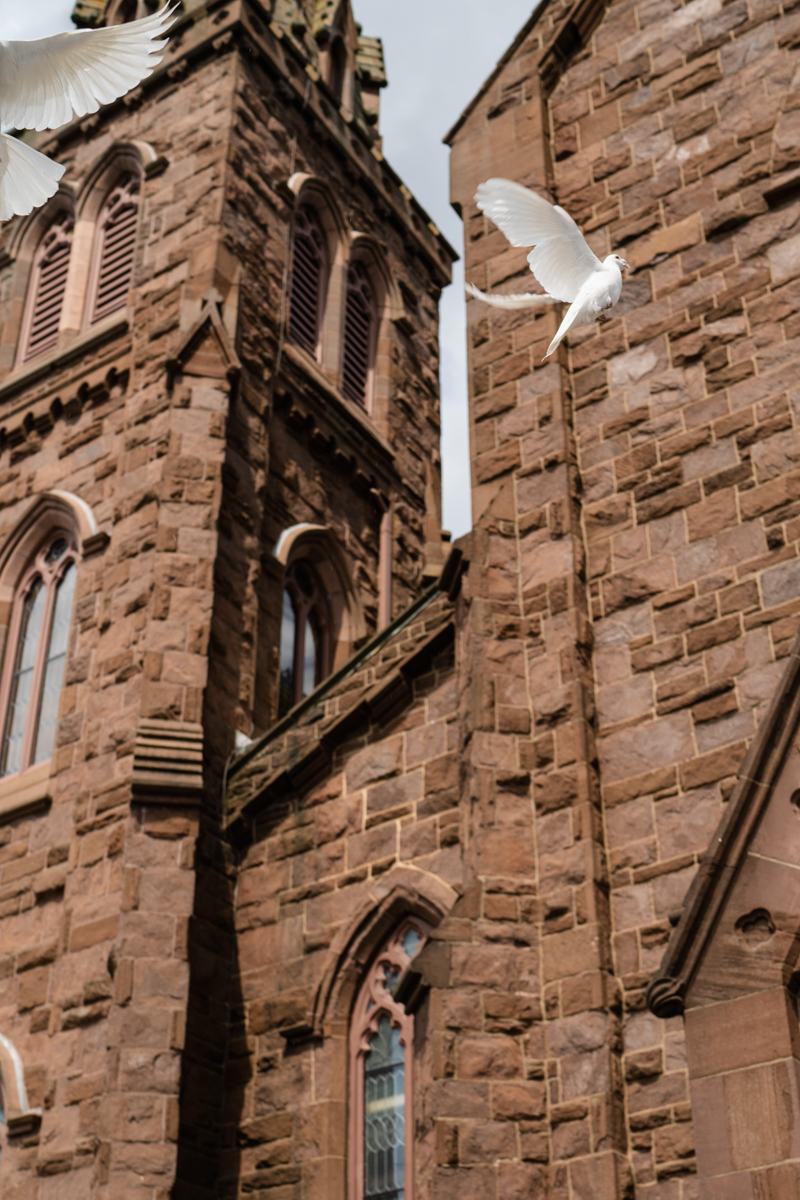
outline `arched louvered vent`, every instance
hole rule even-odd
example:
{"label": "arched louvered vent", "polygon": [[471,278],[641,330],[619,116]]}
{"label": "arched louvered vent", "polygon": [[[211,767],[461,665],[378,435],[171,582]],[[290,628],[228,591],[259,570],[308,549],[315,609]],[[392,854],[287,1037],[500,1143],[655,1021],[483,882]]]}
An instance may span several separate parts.
{"label": "arched louvered vent", "polygon": [[317,355],[326,264],[324,237],[313,210],[301,207],[297,210],[295,219],[294,254],[290,309],[290,336],[293,341],[313,355]]}
{"label": "arched louvered vent", "polygon": [[345,323],[342,389],[347,397],[366,407],[374,349],[374,337],[376,321],[374,294],[365,267],[356,261],[348,270],[348,279]]}
{"label": "arched louvered vent", "polygon": [[138,176],[132,175],[114,189],[107,199],[99,218],[97,234],[99,241],[93,276],[92,301],[90,324],[94,324],[125,307],[130,287],[136,239],[140,182]]}
{"label": "arched louvered vent", "polygon": [[73,219],[71,214],[63,213],[57,217],[40,242],[35,255],[31,279],[26,316],[23,327],[21,362],[26,363],[56,348],[60,318],[65,294],[72,239]]}

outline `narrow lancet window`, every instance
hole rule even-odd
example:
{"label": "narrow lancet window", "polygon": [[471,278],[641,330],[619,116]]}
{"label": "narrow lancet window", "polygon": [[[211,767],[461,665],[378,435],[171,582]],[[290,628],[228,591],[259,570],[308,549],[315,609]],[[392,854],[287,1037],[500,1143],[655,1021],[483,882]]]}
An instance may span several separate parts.
{"label": "narrow lancet window", "polygon": [[20,364],[27,363],[57,348],[60,319],[64,301],[72,242],[73,219],[71,214],[62,213],[53,222],[41,240],[35,254],[22,330]]}
{"label": "narrow lancet window", "polygon": [[5,701],[2,746],[0,750],[0,776],[8,776],[50,758],[54,749],[60,697],[63,682],[77,571],[75,552],[67,535],[59,534],[48,539],[18,588],[9,633],[9,643],[13,657],[4,667],[2,691]]}
{"label": "narrow lancet window", "polygon": [[284,590],[280,642],[279,717],[283,715],[313,690],[329,672],[329,640],[330,622],[327,602],[319,578],[309,563],[300,560],[288,566]]}
{"label": "narrow lancet window", "polygon": [[314,356],[318,358],[326,268],[326,258],[323,234],[313,209],[301,206],[296,212],[295,221],[293,270],[290,306],[290,339]]}
{"label": "narrow lancet window", "polygon": [[349,1200],[413,1200],[413,1146],[410,1135],[413,1125],[413,1049],[414,1019],[394,997],[400,979],[428,935],[429,925],[415,917],[406,919],[382,948],[362,984],[354,1007],[350,1035],[351,1089],[353,1108],[350,1124]]}
{"label": "narrow lancet window", "polygon": [[138,176],[131,175],[113,190],[103,206],[97,226],[95,253],[90,291],[90,309],[89,324],[95,324],[126,306],[131,282],[136,242],[140,182]]}
{"label": "narrow lancet window", "polygon": [[350,265],[348,272],[347,297],[346,301],[342,388],[345,396],[367,408],[375,353],[376,306],[374,294],[366,269],[359,261]]}

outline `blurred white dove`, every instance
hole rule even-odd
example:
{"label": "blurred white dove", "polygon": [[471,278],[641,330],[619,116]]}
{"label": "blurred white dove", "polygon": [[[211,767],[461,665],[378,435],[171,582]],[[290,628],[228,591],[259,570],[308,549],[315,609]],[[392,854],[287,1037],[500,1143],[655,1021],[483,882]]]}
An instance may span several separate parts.
{"label": "blurred white dove", "polygon": [[471,284],[466,285],[468,293],[496,307],[514,309],[537,306],[555,301],[565,301],[570,305],[544,357],[550,357],[571,327],[606,321],[607,313],[618,302],[622,285],[621,271],[629,266],[618,254],[610,254],[601,262],[589,247],[575,222],[562,207],[552,205],[532,191],[512,181],[496,177],[479,186],[475,199],[478,206],[503,232],[512,245],[520,247],[534,246],[527,258],[534,276],[547,291],[543,294],[504,295],[483,293]]}
{"label": "blurred white dove", "polygon": [[[5,127],[42,130],[62,126],[74,116],[81,117],[123,96],[150,74],[160,61],[167,39],[161,37],[173,22],[175,7],[164,6],[158,13],[130,23],[93,30],[70,31],[34,41],[0,42],[0,123]],[[0,133],[0,221],[8,220],[14,215],[26,215],[54,195],[65,168],[14,137]]]}

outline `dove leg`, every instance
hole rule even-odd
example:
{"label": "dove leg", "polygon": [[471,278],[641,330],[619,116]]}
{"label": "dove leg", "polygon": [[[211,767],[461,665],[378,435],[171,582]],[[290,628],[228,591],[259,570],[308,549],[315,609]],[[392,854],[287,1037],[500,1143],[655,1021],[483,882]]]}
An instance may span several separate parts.
{"label": "dove leg", "polygon": [[613,301],[610,297],[607,302],[603,307],[603,308],[598,314],[596,318],[596,323],[603,323],[610,319],[606,315],[607,311],[613,308]]}

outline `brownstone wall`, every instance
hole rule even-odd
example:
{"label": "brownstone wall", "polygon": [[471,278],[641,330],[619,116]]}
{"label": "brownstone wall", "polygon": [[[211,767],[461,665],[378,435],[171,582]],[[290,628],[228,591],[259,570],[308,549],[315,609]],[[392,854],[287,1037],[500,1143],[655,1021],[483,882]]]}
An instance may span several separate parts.
{"label": "brownstone wall", "polygon": [[[77,329],[63,335],[58,360],[23,375],[11,371],[21,310],[18,222],[2,227],[0,270],[0,538],[4,541],[39,494],[51,490],[70,492],[91,506],[102,534],[81,563],[49,802],[32,815],[3,814],[0,831],[0,1028],[22,1055],[31,1107],[43,1106],[41,1129],[11,1133],[2,1163],[3,1194],[21,1200],[48,1195],[167,1197],[178,1175],[188,1196],[215,1186],[224,1114],[221,1071],[238,1052],[238,999],[232,980],[233,851],[221,836],[219,793],[235,730],[251,731],[259,670],[269,712],[274,657],[262,627],[279,611],[282,579],[271,552],[280,529],[303,520],[327,524],[340,534],[371,632],[376,622],[378,514],[371,496],[370,431],[345,422],[338,400],[302,371],[277,386],[271,375],[276,350],[290,195],[287,190],[291,137],[297,137],[295,166],[327,177],[348,202],[352,226],[384,238],[392,268],[418,302],[398,326],[392,371],[398,404],[389,414],[387,463],[378,483],[395,503],[396,605],[402,606],[419,591],[423,570],[426,460],[438,487],[438,409],[435,300],[448,272],[449,253],[378,153],[356,152],[359,136],[312,88],[300,57],[253,19],[252,6],[211,2],[177,27],[162,71],[126,101],[61,131],[47,144],[77,191],[115,143],[149,143],[156,157],[143,181],[139,241],[127,321],[112,322],[104,336],[79,342]],[[198,782],[154,783],[142,722],[162,722],[157,736],[204,747],[204,809]],[[391,222],[374,217],[374,188],[386,187],[396,203]],[[349,452],[336,469],[337,437]]]}
{"label": "brownstone wall", "polygon": [[[569,672],[548,669],[548,631],[565,625],[552,596],[561,576],[587,589],[592,629],[574,641],[592,646],[590,699],[601,791],[592,809],[601,852],[591,873],[609,902],[615,985],[593,1009],[611,1008],[612,1029],[597,1044],[620,1048],[626,1121],[613,1140],[629,1164],[639,1197],[694,1197],[694,1159],[681,1020],[659,1021],[645,1011],[643,990],[723,806],[796,628],[798,575],[793,241],[800,213],[795,191],[795,16],[778,5],[703,3],[612,4],[594,30],[586,12],[574,17],[584,41],[558,79],[552,45],[565,39],[564,8],[548,7],[453,135],[453,194],[465,217],[467,277],[481,287],[513,291],[532,286],[523,250],[514,250],[471,203],[476,185],[489,175],[504,175],[543,190],[575,216],[600,257],[614,249],[632,263],[614,321],[573,335],[555,363],[540,364],[557,316],[498,312],[470,302],[470,366],[475,512],[501,563],[518,556],[523,612],[544,629],[544,646],[529,638],[527,673],[533,701],[539,846],[551,850],[538,882],[544,911],[544,947],[559,945],[560,969],[577,978],[585,966],[557,929],[574,923],[573,939],[587,919],[565,899],[589,874],[576,816],[579,791],[560,770],[575,722],[567,706]],[[574,1181],[595,1144],[581,1131],[578,1107],[549,1148],[550,1160]],[[547,1072],[565,1082],[563,1053],[551,1039]],[[577,512],[578,538],[569,539],[567,511]],[[580,1048],[587,1079],[594,1048]],[[563,898],[547,918],[550,892]]]}
{"label": "brownstone wall", "polygon": [[[228,1071],[228,1147],[221,1181],[227,1195],[246,1195],[256,1191],[344,1200],[346,1188],[349,1077],[348,1042],[350,1008],[369,959],[402,916],[414,911],[436,925],[455,902],[464,885],[463,822],[458,803],[457,703],[452,649],[436,654],[409,683],[408,703],[397,713],[391,690],[398,666],[429,631],[440,629],[450,606],[439,603],[391,640],[352,680],[342,682],[322,705],[274,740],[234,779],[232,816],[252,800],[237,835],[244,840],[237,885],[235,984],[244,1018]],[[417,1013],[420,1106],[417,1111],[418,1177],[423,1196],[429,1184],[430,1140],[435,1141],[437,1106],[423,1101],[430,1078],[425,1059],[444,1050],[425,1039],[428,1003]],[[289,789],[265,803],[258,798],[283,772],[313,773],[319,735],[331,738],[353,710],[353,733],[337,748],[321,785]],[[375,706],[387,714],[359,720],[361,697],[373,695],[386,685],[386,698]]]}
{"label": "brownstone wall", "polygon": [[137,724],[141,716],[199,721],[205,675],[226,396],[207,387],[169,393],[156,356],[177,323],[183,279],[197,275],[220,196],[230,93],[226,65],[218,62],[185,83],[187,103],[218,131],[211,141],[194,121],[175,125],[166,144],[160,105],[119,108],[110,129],[93,122],[59,149],[71,178],[80,180],[113,141],[150,140],[173,156],[164,175],[144,183],[141,237],[130,330],[15,391],[5,384],[2,525],[6,537],[36,496],[52,488],[74,493],[91,506],[109,545],[81,563],[48,813],[15,820],[3,828],[2,868],[3,1032],[14,1042],[24,1062],[31,1106],[44,1106],[41,1133],[11,1139],[3,1158],[4,1194],[33,1197],[67,1175],[78,1194],[121,1194],[134,1185],[155,1194],[174,1178],[180,1061],[188,989],[187,936],[194,900],[193,852],[197,816],[153,807],[131,809],[131,775]]}

